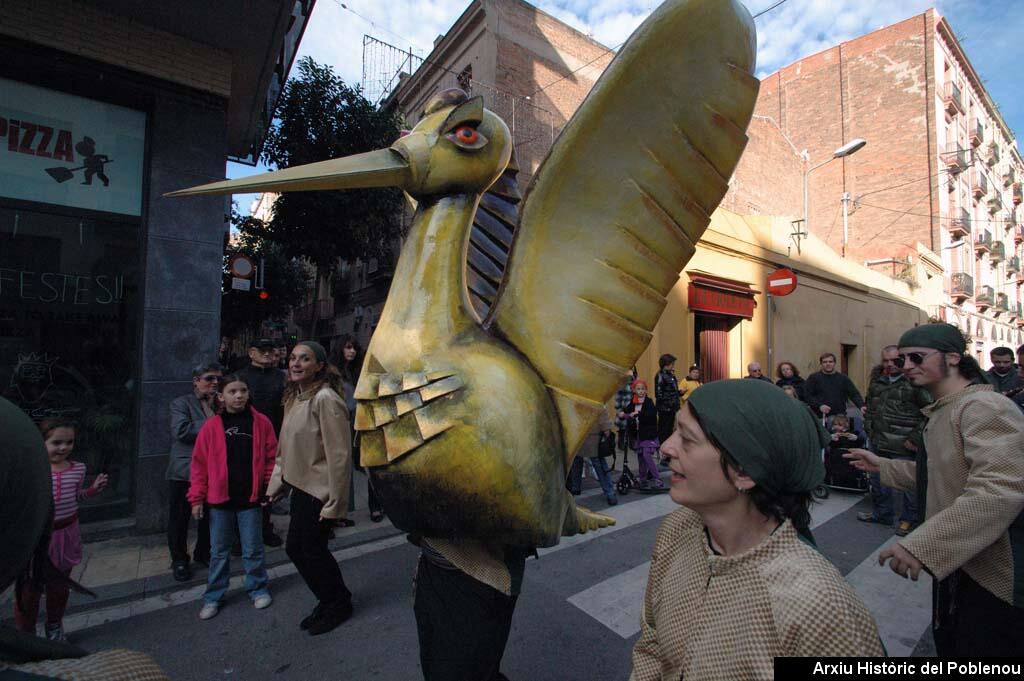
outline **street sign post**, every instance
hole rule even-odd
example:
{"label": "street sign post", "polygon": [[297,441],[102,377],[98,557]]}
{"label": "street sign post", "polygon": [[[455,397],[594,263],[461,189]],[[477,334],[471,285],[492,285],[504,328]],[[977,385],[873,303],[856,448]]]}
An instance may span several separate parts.
{"label": "street sign post", "polygon": [[797,286],[797,279],[796,275],[793,271],[786,268],[779,268],[769,275],[767,281],[767,291],[770,295],[777,296],[786,296],[793,292]]}

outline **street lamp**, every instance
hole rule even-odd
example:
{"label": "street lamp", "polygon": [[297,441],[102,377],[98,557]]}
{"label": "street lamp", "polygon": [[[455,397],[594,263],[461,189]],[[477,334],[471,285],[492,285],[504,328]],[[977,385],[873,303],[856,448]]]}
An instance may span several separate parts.
{"label": "street lamp", "polygon": [[[808,186],[809,175],[815,170],[827,164],[833,160],[851,155],[864,147],[868,143],[862,138],[856,138],[836,149],[830,158],[812,167],[805,172],[803,186],[803,198],[804,206],[803,214],[805,230],[809,231],[808,227],[809,223],[808,215],[809,211]],[[848,239],[848,235],[847,212],[846,208],[849,198],[847,193],[844,193],[843,203],[844,213],[843,257],[845,257],[845,250]]]}

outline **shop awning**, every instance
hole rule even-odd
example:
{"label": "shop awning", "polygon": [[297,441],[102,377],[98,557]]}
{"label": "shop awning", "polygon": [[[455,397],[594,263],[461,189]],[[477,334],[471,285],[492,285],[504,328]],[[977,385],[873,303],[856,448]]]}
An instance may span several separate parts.
{"label": "shop awning", "polygon": [[752,319],[756,303],[754,298],[759,292],[746,283],[702,274],[689,274],[688,297],[688,308],[692,311]]}

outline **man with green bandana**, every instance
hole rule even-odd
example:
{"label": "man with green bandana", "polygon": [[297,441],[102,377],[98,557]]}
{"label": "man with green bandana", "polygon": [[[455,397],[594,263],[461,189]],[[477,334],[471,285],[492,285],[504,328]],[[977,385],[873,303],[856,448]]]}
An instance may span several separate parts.
{"label": "man with green bandana", "polygon": [[674,431],[660,448],[672,472],[670,498],[683,507],[670,514],[660,526],[654,548],[641,620],[641,633],[634,649],[632,681],[659,681],[663,679],[727,679],[738,681],[774,678],[773,659],[778,656],[882,656],[876,625],[866,607],[833,565],[807,542],[811,493],[825,475],[820,452],[826,438],[808,408],[771,384],[756,380],[718,380],[697,388],[676,415]]}
{"label": "man with green bandana", "polygon": [[[936,401],[921,411],[928,417],[924,440],[928,453],[925,521],[911,533],[880,553],[879,562],[902,576],[917,580],[922,568],[935,578],[933,632],[939,657],[1014,656],[1024,651],[1024,430],[1024,416],[1013,403],[992,390],[975,359],[967,354],[962,332],[947,323],[916,326],[900,337],[897,362],[910,382],[929,391]],[[853,450],[847,455],[860,470],[880,473],[882,484],[902,491],[915,489],[915,462],[880,458],[865,450]]]}

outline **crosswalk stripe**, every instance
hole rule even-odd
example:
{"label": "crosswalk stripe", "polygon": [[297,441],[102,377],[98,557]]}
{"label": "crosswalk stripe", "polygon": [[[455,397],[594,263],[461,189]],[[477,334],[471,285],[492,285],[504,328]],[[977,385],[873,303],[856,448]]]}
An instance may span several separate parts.
{"label": "crosswalk stripe", "polygon": [[[605,580],[569,597],[567,601],[597,620],[623,638],[629,638],[640,631],[640,619],[643,599],[650,565],[648,561],[625,572]],[[860,502],[863,495],[833,492],[828,498],[812,505],[812,529],[824,523]],[[665,508],[666,514],[679,507],[669,499],[664,499],[669,503],[658,505]]]}
{"label": "crosswalk stripe", "polygon": [[898,577],[889,567],[878,565],[878,555],[881,550],[896,541],[897,537],[892,537],[877,548],[846,576],[847,581],[854,587],[875,618],[882,639],[890,656],[909,656],[916,646],[918,641],[929,625],[931,618],[931,580],[924,574],[918,582]]}

